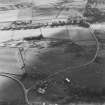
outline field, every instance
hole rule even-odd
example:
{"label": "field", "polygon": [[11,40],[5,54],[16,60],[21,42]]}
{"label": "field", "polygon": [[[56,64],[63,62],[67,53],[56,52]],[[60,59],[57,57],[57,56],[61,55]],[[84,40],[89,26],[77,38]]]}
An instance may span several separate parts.
{"label": "field", "polygon": [[[105,64],[105,51],[100,41],[100,48],[98,52],[97,51],[97,56],[93,62],[94,56],[96,54],[97,44],[96,46],[96,41],[89,31],[90,30],[82,29],[76,29],[77,32],[73,31],[73,29],[71,29],[69,34],[65,34],[73,41],[72,43],[67,41],[65,42],[64,40],[60,41],[59,40],[55,41],[46,42],[42,41],[43,42],[38,42],[36,43],[40,46],[37,48],[30,48],[25,51],[25,59],[26,65],[27,63],[26,69],[29,74],[30,75],[25,75],[21,80],[26,87],[27,88],[28,88],[34,84],[36,86],[40,87],[40,80],[47,80],[49,84],[49,85],[45,93],[45,94],[38,93],[38,91],[31,90],[28,95],[29,99],[30,102],[34,102],[40,100],[51,102],[58,103],[61,105],[72,103],[84,102],[89,103],[104,103],[105,95],[105,83],[104,79],[105,70],[104,72]],[[57,38],[57,36],[61,35],[61,39],[64,34],[65,30],[52,34],[53,38]],[[102,30],[96,33],[96,36],[101,37],[103,40],[105,35],[101,36],[103,32]],[[67,78],[70,80],[70,83],[64,80]],[[83,39],[85,40],[83,44]],[[90,40],[91,41],[86,41],[86,40]],[[81,38],[83,38],[82,40],[81,42]],[[78,67],[81,66],[82,64],[82,67]],[[62,73],[57,73],[60,72]]]}
{"label": "field", "polygon": [[[45,28],[42,29],[43,36],[47,39],[37,40],[22,41],[23,36],[24,37],[29,37],[29,36],[32,31],[28,30],[27,29],[25,34],[24,31],[18,31],[14,32],[14,36],[12,38],[16,39],[15,40],[11,40],[3,43],[0,45],[5,45],[9,47],[11,46],[14,47],[24,47],[24,50],[22,52],[25,63],[25,69],[26,73],[21,77],[19,76],[18,78],[24,85],[26,89],[28,89],[32,86],[34,85],[35,89],[30,90],[28,94],[28,96],[29,102],[34,103],[39,102],[39,103],[43,102],[52,103],[52,104],[57,103],[60,105],[69,105],[69,103],[100,103],[99,105],[103,103],[104,103],[105,95],[105,69],[104,71],[105,65],[105,59],[104,38],[104,27],[102,28],[103,27],[97,29],[96,24],[91,27],[95,30],[95,34],[99,42],[99,46],[100,48],[98,52],[97,47],[97,42],[95,38],[89,29],[84,28],[75,26],[63,27]],[[44,94],[40,93],[39,90],[41,87],[46,88],[45,84],[44,84],[40,82],[45,80],[48,84]],[[36,30],[36,31],[33,30],[32,36],[38,36],[40,31]],[[8,70],[8,72],[13,71],[18,74],[18,71],[13,69],[11,65],[10,66],[11,69]],[[4,38],[5,40],[9,38],[10,40],[11,38],[12,31],[11,30],[9,35],[9,37]],[[10,32],[8,30],[7,32],[0,32],[5,34],[0,34],[4,37],[3,35]],[[4,55],[4,60],[5,58],[5,53],[1,56],[2,60]],[[3,41],[2,39],[1,37],[1,41]],[[1,63],[3,62],[5,61],[1,61]],[[7,66],[5,64],[5,66],[3,68]],[[69,80],[70,82],[66,81]]]}
{"label": "field", "polygon": [[[34,85],[35,89],[30,90],[28,94],[28,98],[30,103],[43,102],[52,103],[52,104],[57,103],[60,105],[69,105],[69,103],[74,103],[74,105],[77,103],[87,103],[87,105],[93,103],[95,103],[91,105],[98,104],[99,102],[99,105],[104,103],[105,97],[105,69],[104,71],[105,65],[105,59],[104,38],[104,26],[101,25],[101,29],[98,25],[93,25],[92,27],[94,30],[95,35],[98,39],[99,43],[98,42],[100,48],[98,52],[97,51],[97,42],[90,30],[85,28],[74,26],[65,27],[43,28],[42,31],[43,34],[46,39],[39,40],[23,41],[22,40],[23,37],[29,37],[31,33],[34,35],[31,36],[37,36],[41,33],[40,32],[39,30],[33,30],[33,34],[32,30],[26,30],[26,33],[22,30],[13,32],[9,31],[5,32],[1,31],[1,42],[7,39],[11,39],[11,35],[14,40],[12,40],[2,43],[1,44],[1,45],[5,45],[9,47],[24,47],[24,50],[22,52],[25,63],[25,69],[26,73],[21,77],[19,76],[18,78],[24,85],[26,89],[28,89],[32,86]],[[40,82],[44,80],[48,82],[48,86],[44,94],[40,93],[38,89],[39,89],[44,86],[43,81],[42,83]],[[0,57],[5,60],[3,62],[3,59],[0,63],[5,62],[6,57],[4,52]],[[10,65],[10,69],[8,69],[8,72],[13,71],[18,74],[18,71],[15,72],[14,68]],[[70,83],[66,80],[67,78],[70,82]],[[3,68],[7,67],[5,65]]]}
{"label": "field", "polygon": [[[42,95],[33,90],[30,91],[28,97],[30,102],[40,101],[48,103],[57,103],[60,105],[97,105],[104,105],[105,95],[105,85],[104,80],[105,80],[104,76],[105,72],[104,67],[105,69],[105,51],[102,43],[100,40],[100,49],[97,54],[97,56],[95,60],[89,64],[83,67],[79,67],[71,69],[71,67],[69,69],[65,69],[65,71],[57,74],[57,75],[52,76],[48,81],[50,81],[49,84],[48,89],[47,89],[45,94],[43,95],[42,93]],[[89,62],[89,59],[87,59],[91,54],[91,59],[95,53],[96,49],[96,47],[94,44],[89,46],[88,43],[91,43],[86,41],[85,40],[85,44],[83,46],[79,43],[78,47],[75,47],[78,45],[69,45],[68,50],[70,54],[73,53],[76,58],[76,62],[75,64],[83,65],[83,63],[84,62],[83,58],[88,62]],[[27,76],[28,78],[23,81],[24,85],[27,87],[28,87],[27,82],[25,84],[25,80],[26,81],[31,79],[31,84],[30,84],[31,86],[34,82],[35,79],[39,79],[38,78],[42,72],[42,80],[46,78],[47,74],[46,76],[46,71],[44,75],[43,72],[44,70],[48,71],[52,69],[47,69],[48,68],[52,66],[54,67],[56,63],[54,61],[51,66],[48,64],[47,68],[44,69],[44,65],[42,68],[42,71],[38,75],[31,77],[29,75]],[[96,31],[96,35],[102,39],[104,39],[104,32],[103,30],[99,31],[99,29],[97,33]],[[42,55],[45,57],[41,60],[45,59],[43,60],[47,61],[48,57],[49,58],[48,62],[52,60],[51,55],[52,54],[51,52],[49,56]],[[84,50],[90,55],[85,55],[84,54],[82,50],[80,46],[81,45],[83,49],[87,49],[89,49],[88,50]],[[69,83],[65,82],[65,78],[70,78],[68,79],[72,82]],[[54,69],[55,71],[52,70],[50,75],[52,75],[53,72],[60,72],[55,69]],[[75,59],[71,58],[73,62],[74,61],[75,63]],[[41,70],[41,66],[39,66],[39,71]],[[52,49],[56,52],[56,48]],[[72,64],[72,62],[69,65],[70,67]],[[82,53],[80,53],[79,55],[79,50],[80,52],[82,51]],[[86,45],[88,45],[88,47],[86,48]],[[60,56],[56,54],[55,52],[56,56]],[[64,54],[66,55],[66,51]],[[91,50],[89,50],[90,47]],[[41,64],[41,62],[38,63]],[[77,66],[75,65],[73,65],[73,66]],[[62,62],[61,59],[60,61]],[[103,32],[103,36],[102,34]],[[80,55],[82,54],[84,55]],[[55,61],[57,61],[56,59]],[[69,60],[68,62],[70,62]],[[59,61],[58,63],[60,63]],[[55,44],[56,46],[56,43]],[[70,58],[70,55],[69,56]],[[47,59],[46,58],[47,56]],[[78,61],[80,62],[77,62]],[[72,104],[69,104],[70,103]],[[32,82],[33,81],[33,83]]]}

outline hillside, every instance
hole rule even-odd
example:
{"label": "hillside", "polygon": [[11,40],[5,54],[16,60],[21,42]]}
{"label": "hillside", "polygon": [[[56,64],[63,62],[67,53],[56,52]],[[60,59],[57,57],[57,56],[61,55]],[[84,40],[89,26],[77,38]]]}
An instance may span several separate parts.
{"label": "hillside", "polygon": [[87,0],[87,2],[84,13],[83,15],[88,18],[88,21],[93,22],[101,22],[105,21],[105,17],[104,19],[105,15],[105,0]]}

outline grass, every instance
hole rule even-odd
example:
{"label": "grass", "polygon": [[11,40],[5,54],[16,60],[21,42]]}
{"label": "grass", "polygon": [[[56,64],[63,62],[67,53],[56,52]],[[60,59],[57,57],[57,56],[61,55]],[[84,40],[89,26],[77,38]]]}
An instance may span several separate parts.
{"label": "grass", "polygon": [[[73,69],[68,69],[64,72],[57,75],[53,76],[52,80],[50,81],[46,92],[44,95],[40,94],[36,91],[33,89],[29,92],[30,94],[29,96],[30,102],[33,101],[40,101],[52,103],[59,103],[59,105],[72,105],[72,103],[77,104],[77,105],[82,103],[95,105],[93,104],[95,103],[99,103],[99,105],[103,104],[105,101],[105,88],[104,79],[105,69],[104,71],[105,65],[105,53],[104,55],[105,50],[104,49],[100,49],[100,50],[97,57],[94,62],[84,67]],[[49,46],[47,46],[47,49],[43,48],[39,50],[37,49],[39,51],[38,54],[41,54],[41,50],[42,52],[46,52],[41,55],[39,55],[40,59],[38,60],[35,59],[35,54],[36,50],[30,49],[28,49],[27,58],[28,56],[30,57],[26,59],[29,60],[33,60],[29,58],[34,58],[35,61],[33,61],[29,64],[32,66],[27,66],[26,70],[27,69],[29,74],[25,74],[21,79],[22,83],[26,86],[26,88],[32,87],[30,86],[35,85],[41,80],[43,80],[47,78],[47,77],[55,72],[63,70],[65,67],[71,65],[70,63],[66,64],[66,66],[62,67],[62,61],[63,61],[65,57],[59,60],[58,60],[61,64],[58,69],[56,63],[57,57],[59,58],[68,54],[67,58],[70,57],[72,57],[67,60],[74,58],[70,61],[75,63],[76,64],[80,63],[79,64],[84,63],[84,59],[89,61],[95,53],[96,49],[95,46],[86,46],[86,44],[85,42],[85,46],[81,46],[74,43],[65,42],[59,41],[58,42],[54,41],[54,42],[49,44]],[[38,64],[39,69],[38,70],[34,69],[32,64],[35,64],[36,60],[37,61],[39,65]],[[67,77],[71,79],[71,84],[67,83],[65,80]],[[43,63],[47,64],[44,67],[43,65],[42,67]],[[53,63],[50,61],[54,60]],[[61,56],[59,57],[58,56],[61,54]],[[51,63],[49,66],[49,62]],[[42,62],[40,60],[41,58]],[[88,57],[91,56],[90,58]],[[48,64],[45,63],[47,62]],[[63,51],[62,49],[63,47]],[[83,59],[83,63],[82,61]]]}

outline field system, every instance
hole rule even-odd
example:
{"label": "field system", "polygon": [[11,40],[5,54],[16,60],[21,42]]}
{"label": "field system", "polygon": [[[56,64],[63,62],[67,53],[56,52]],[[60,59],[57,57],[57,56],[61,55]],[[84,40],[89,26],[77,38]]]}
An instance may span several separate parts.
{"label": "field system", "polygon": [[[17,105],[24,102],[28,104],[46,104],[56,105],[54,104],[62,105],[66,104],[69,105],[69,103],[79,103],[77,102],[84,103],[82,102],[91,103],[104,103],[105,96],[104,91],[105,86],[104,81],[104,70],[105,64],[104,66],[105,61],[104,38],[103,40],[104,35],[104,31],[100,30],[94,30],[91,28],[86,28],[75,26],[71,26],[67,25],[66,27],[64,26],[50,27],[38,29],[41,31],[38,31],[37,36],[34,32],[34,35],[30,36],[29,31],[27,35],[21,33],[22,37],[20,37],[14,38],[13,34],[11,39],[7,41],[1,42],[0,47],[1,45],[0,52],[0,59],[2,59],[2,61],[0,61],[0,68],[1,66],[0,72],[2,72],[2,75],[0,75],[0,78],[7,78],[6,81],[8,81],[10,77],[10,84],[13,80],[13,83],[17,85],[15,81],[19,83],[22,88],[21,90],[17,89],[20,93],[20,96],[25,98],[17,99],[20,101],[15,100],[16,96],[13,94],[14,88],[7,93],[6,92],[7,97],[10,93],[14,95],[14,97],[13,101],[10,101],[14,104]],[[17,59],[15,58],[17,55]],[[10,62],[6,61],[10,60]],[[5,32],[9,32],[9,29],[8,31]],[[18,56],[17,54],[18,51]]]}
{"label": "field system", "polygon": [[33,0],[27,2],[11,2],[14,4],[5,4],[5,0],[3,1],[1,0],[3,4],[0,5],[0,105],[85,105],[105,105],[105,28],[97,28],[97,24],[103,25],[99,23],[92,24],[88,22],[87,18],[82,15],[84,13],[87,2],[86,0],[74,0],[70,1],[66,0],[59,1],[55,0],[55,2],[51,1],[44,0],[41,2]]}

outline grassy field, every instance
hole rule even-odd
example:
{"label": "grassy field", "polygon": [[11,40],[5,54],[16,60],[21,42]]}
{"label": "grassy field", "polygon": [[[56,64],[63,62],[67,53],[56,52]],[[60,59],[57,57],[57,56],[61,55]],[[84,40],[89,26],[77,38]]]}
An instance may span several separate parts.
{"label": "grassy field", "polygon": [[[58,103],[61,105],[69,105],[69,103],[85,103],[88,105],[87,103],[95,103],[99,104],[104,103],[105,97],[105,88],[104,90],[105,84],[104,78],[105,70],[104,72],[105,64],[105,53],[104,55],[105,50],[101,48],[101,43],[100,46],[100,51],[99,51],[96,59],[92,63],[87,65],[87,66],[82,67],[78,67],[78,66],[83,65],[91,61],[94,56],[96,52],[96,43],[91,43],[87,41],[80,43],[81,42],[75,43],[75,42],[79,37],[80,39],[79,34],[82,38],[86,39],[90,38],[91,40],[91,35],[87,36],[90,33],[86,31],[78,31],[77,29],[78,32],[74,34],[74,32],[69,34],[76,37],[72,37],[72,40],[74,40],[74,43],[68,42],[63,40],[63,41],[46,41],[37,42],[36,45],[39,45],[39,47],[26,49],[25,54],[25,59],[26,65],[27,63],[26,69],[29,74],[30,75],[25,75],[21,80],[26,87],[27,88],[28,88],[34,84],[35,85],[38,81],[46,79],[49,75],[51,75],[57,72],[61,72],[51,78],[49,78],[49,85],[44,95],[40,94],[36,91],[32,90],[29,93],[28,97],[30,102],[42,101],[44,102],[45,101],[53,103]],[[71,80],[70,84],[66,83],[65,82],[65,78],[69,78]],[[58,32],[60,33],[55,34],[55,36],[61,35],[62,32]],[[34,41],[30,42],[30,45],[35,44]],[[76,67],[77,65],[77,68],[73,68],[71,67]],[[85,32],[86,37],[84,35]],[[95,40],[92,41],[95,42]],[[87,35],[86,32],[88,33]]]}
{"label": "grassy field", "polygon": [[[59,26],[58,30],[53,28],[51,33],[50,30],[52,29],[47,29],[42,32],[46,35],[46,37],[50,36],[50,38],[55,38],[55,40],[47,39],[49,40],[33,41],[22,41],[16,44],[16,41],[10,42],[8,42],[8,46],[11,46],[14,42],[16,46],[20,47],[24,47],[23,54],[26,65],[25,69],[28,74],[23,75],[20,79],[26,88],[29,88],[35,84],[36,90],[32,89],[33,90],[29,91],[28,96],[29,102],[37,102],[37,101],[41,102],[54,103],[52,104],[57,103],[60,105],[67,105],[71,104],[77,105],[82,103],[82,104],[86,103],[87,105],[89,104],[93,105],[96,104],[96,103],[100,105],[104,103],[105,97],[105,69],[104,71],[105,65],[105,50],[100,41],[100,49],[95,60],[93,62],[89,63],[94,57],[97,48],[95,39],[93,37],[88,29],[68,27],[71,30],[67,31],[64,27],[60,28]],[[40,94],[37,89],[39,89],[41,85],[40,82],[41,80],[45,80],[47,79],[48,80],[48,84],[49,84],[45,93],[46,94]],[[102,30],[95,30],[95,33],[99,38],[104,39],[104,31]],[[67,78],[70,80],[70,83],[64,80]],[[56,73],[58,74],[54,75],[57,71],[62,73]],[[77,67],[80,66],[85,65],[86,66],[81,67]],[[48,79],[47,78],[48,76],[52,76]],[[60,38],[58,37],[61,36]]]}

